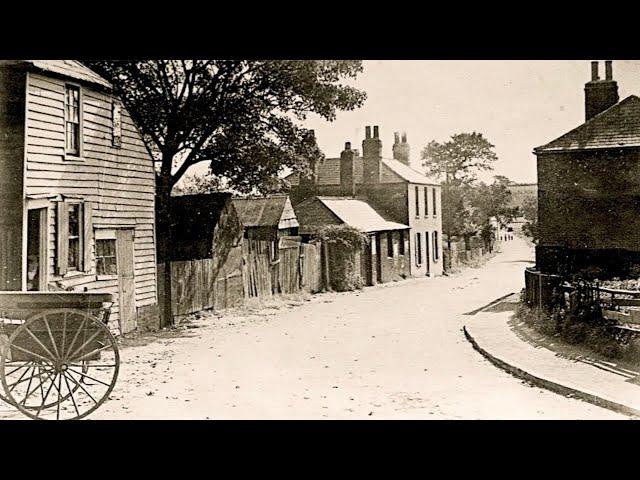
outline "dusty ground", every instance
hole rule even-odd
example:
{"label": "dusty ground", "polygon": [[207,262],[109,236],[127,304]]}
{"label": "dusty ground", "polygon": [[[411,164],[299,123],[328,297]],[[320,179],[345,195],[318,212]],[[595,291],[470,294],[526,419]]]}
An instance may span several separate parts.
{"label": "dusty ground", "polygon": [[460,328],[470,317],[462,315],[523,286],[523,268],[531,263],[532,249],[522,240],[516,239],[480,268],[467,270],[450,277],[416,279],[368,289],[355,293],[317,295],[302,305],[263,310],[258,314],[210,315],[197,320],[188,329],[152,338],[150,343],[123,348],[121,377],[111,399],[90,418],[99,419],[475,419],[607,419],[625,418],[610,411],[526,385],[485,361],[464,338]]}

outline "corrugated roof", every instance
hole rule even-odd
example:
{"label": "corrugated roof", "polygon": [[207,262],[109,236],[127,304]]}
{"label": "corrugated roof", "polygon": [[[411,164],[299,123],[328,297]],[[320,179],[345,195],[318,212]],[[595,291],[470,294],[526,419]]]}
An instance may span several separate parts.
{"label": "corrugated roof", "polygon": [[38,69],[54,73],[78,80],[100,85],[111,90],[113,85],[90,69],[79,62],[74,60],[22,60]]}
{"label": "corrugated roof", "polygon": [[554,152],[591,149],[602,149],[628,147],[640,147],[640,98],[632,95],[590,119],[576,128],[556,139],[542,146],[536,148],[534,152]]}
{"label": "corrugated roof", "polygon": [[348,225],[367,233],[388,230],[397,230],[408,229],[409,226],[385,220],[367,203],[363,201],[350,198],[330,197],[316,197],[333,213],[343,222]]}
{"label": "corrugated roof", "polygon": [[233,202],[241,221],[245,227],[278,227],[281,220],[288,220],[291,226],[297,226],[297,221],[293,218],[289,218],[283,219],[283,212],[288,211],[293,212],[293,208],[285,208],[290,206],[289,196],[284,195],[254,198],[234,198]]}
{"label": "corrugated roof", "polygon": [[[405,181],[411,183],[430,185],[440,185],[435,179],[430,178],[397,160],[393,159],[383,158],[382,161],[383,170],[381,173],[381,183],[391,183],[399,181]],[[320,185],[340,185],[340,158],[326,158],[324,161],[317,164],[317,183]],[[354,180],[356,184],[361,184],[363,176],[363,157],[354,157]],[[294,184],[298,184],[299,176],[297,173],[293,173],[285,177]]]}

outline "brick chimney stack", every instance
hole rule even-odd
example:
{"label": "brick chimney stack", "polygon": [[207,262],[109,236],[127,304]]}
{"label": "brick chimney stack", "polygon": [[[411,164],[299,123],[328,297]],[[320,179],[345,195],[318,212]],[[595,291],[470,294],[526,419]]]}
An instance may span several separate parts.
{"label": "brick chimney stack", "polygon": [[588,120],[619,102],[618,87],[617,82],[613,80],[612,61],[605,61],[605,79],[601,80],[599,76],[599,62],[594,60],[591,64],[591,81],[585,84],[585,120]]}
{"label": "brick chimney stack", "polygon": [[402,139],[400,142],[400,136],[397,131],[394,135],[394,143],[392,148],[393,152],[393,158],[399,161],[408,166],[410,165],[410,147],[407,141],[406,131],[402,133]]}
{"label": "brick chimney stack", "polygon": [[373,138],[371,134],[371,126],[365,126],[365,138],[362,143],[363,161],[363,183],[368,184],[372,184],[379,183],[380,181],[382,158],[382,143],[379,137],[379,130],[378,126],[373,126]]}
{"label": "brick chimney stack", "polygon": [[351,149],[351,142],[345,142],[345,149],[341,152],[340,161],[340,177],[341,195],[346,196],[355,197],[354,161],[355,151]]}

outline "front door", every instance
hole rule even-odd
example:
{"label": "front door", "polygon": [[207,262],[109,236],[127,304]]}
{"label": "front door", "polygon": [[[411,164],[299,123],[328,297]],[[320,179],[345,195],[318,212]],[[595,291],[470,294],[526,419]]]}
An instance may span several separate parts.
{"label": "front door", "polygon": [[376,279],[377,283],[382,283],[382,266],[381,245],[380,241],[382,236],[379,234],[375,234],[376,242],[375,248],[376,260]]}
{"label": "front door", "polygon": [[47,245],[47,237],[48,223],[47,208],[28,209],[27,242],[27,276],[26,289],[29,291],[43,291],[47,290],[47,262],[48,258]]}
{"label": "front door", "polygon": [[119,313],[121,333],[128,333],[136,328],[135,282],[133,229],[119,229],[116,233],[116,248],[118,279],[118,287]]}
{"label": "front door", "polygon": [[429,232],[425,232],[425,264],[426,276],[429,276],[430,272],[430,265],[431,261],[430,252],[430,243]]}

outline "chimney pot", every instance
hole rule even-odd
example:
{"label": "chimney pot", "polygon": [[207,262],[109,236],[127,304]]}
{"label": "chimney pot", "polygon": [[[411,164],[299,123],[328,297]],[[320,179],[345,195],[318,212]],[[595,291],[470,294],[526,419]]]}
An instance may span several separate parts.
{"label": "chimney pot", "polygon": [[345,145],[345,150],[351,150],[351,142],[346,142]]}
{"label": "chimney pot", "polygon": [[605,62],[605,70],[606,80],[613,80],[612,75],[612,61],[610,60],[606,61]]}
{"label": "chimney pot", "polygon": [[599,62],[597,61],[592,61],[591,64],[591,68],[592,76],[591,81],[595,81],[599,80],[599,72],[598,74],[599,66]]}
{"label": "chimney pot", "polygon": [[370,126],[366,126],[365,129],[365,137],[366,139],[370,139],[371,137],[371,128]]}
{"label": "chimney pot", "polygon": [[398,144],[400,140],[400,136],[399,132],[394,132],[394,144]]}
{"label": "chimney pot", "polygon": [[374,126],[373,129],[373,138],[379,138],[379,128],[378,126]]}
{"label": "chimney pot", "polygon": [[402,143],[407,143],[407,136],[406,132],[403,132],[402,135]]}

